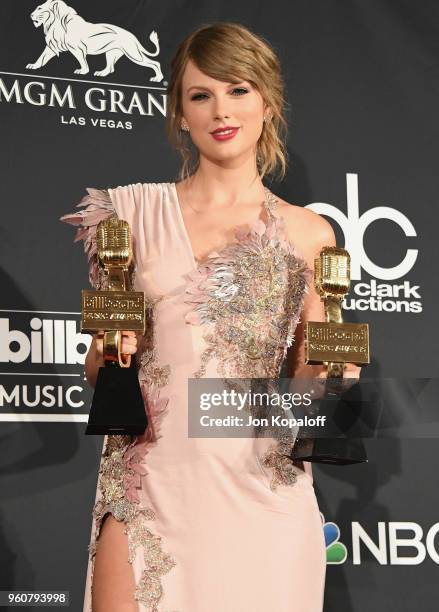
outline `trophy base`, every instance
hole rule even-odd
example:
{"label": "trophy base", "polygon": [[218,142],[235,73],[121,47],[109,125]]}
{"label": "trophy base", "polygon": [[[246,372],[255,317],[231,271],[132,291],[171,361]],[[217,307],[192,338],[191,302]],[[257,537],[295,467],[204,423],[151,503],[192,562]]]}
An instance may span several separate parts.
{"label": "trophy base", "polygon": [[367,462],[368,460],[366,451],[362,440],[358,439],[338,438],[322,438],[312,439],[300,438],[297,439],[290,456],[291,459],[297,459],[310,462],[340,465],[348,465]]}
{"label": "trophy base", "polygon": [[110,365],[99,369],[87,426],[85,435],[142,435],[148,425],[148,421],[136,370],[134,367],[122,368]]}
{"label": "trophy base", "polygon": [[142,435],[147,427],[145,426],[140,426],[135,424],[125,425],[125,424],[119,427],[108,427],[105,425],[101,425],[91,424],[89,422],[86,428],[85,435]]}

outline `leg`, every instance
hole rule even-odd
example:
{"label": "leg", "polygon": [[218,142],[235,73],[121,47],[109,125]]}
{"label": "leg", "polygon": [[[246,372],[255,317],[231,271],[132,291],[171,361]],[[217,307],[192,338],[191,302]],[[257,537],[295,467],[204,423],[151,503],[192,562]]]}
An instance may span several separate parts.
{"label": "leg", "polygon": [[38,69],[44,66],[51,59],[56,56],[55,52],[48,47],[46,47],[40,56],[36,61],[35,63],[30,63],[26,65],[27,70],[28,69]]}
{"label": "leg", "polygon": [[163,74],[161,70],[160,63],[157,61],[153,60],[144,53],[141,53],[140,59],[137,59],[134,54],[130,55],[125,50],[125,53],[130,60],[142,66],[149,68],[153,70],[155,74],[154,76],[150,77],[150,81],[159,82],[163,80]]}
{"label": "leg", "polygon": [[88,74],[89,68],[86,57],[87,53],[86,49],[84,45],[81,45],[73,49],[70,49],[75,58],[79,61],[80,67],[73,72],[76,74]]}
{"label": "leg", "polygon": [[95,76],[106,76],[109,74],[114,72],[114,67],[116,63],[124,53],[118,49],[111,50],[106,53],[106,65],[105,69],[96,71],[94,73]]}
{"label": "leg", "polygon": [[132,566],[128,561],[128,545],[127,536],[124,532],[125,525],[114,518],[110,513],[103,518],[104,522],[97,542],[92,592],[92,604],[93,612],[138,612],[138,604],[134,598],[135,584]]}

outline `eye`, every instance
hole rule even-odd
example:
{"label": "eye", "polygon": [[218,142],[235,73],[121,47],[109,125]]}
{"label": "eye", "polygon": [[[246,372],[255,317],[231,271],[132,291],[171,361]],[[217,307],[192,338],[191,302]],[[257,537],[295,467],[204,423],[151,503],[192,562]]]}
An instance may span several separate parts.
{"label": "eye", "polygon": [[240,87],[239,87],[232,89],[232,92],[242,92],[237,94],[235,94],[239,96],[248,93],[248,89]]}
{"label": "eye", "polygon": [[206,96],[206,94],[199,93],[195,94],[195,95],[191,97],[191,100],[197,100],[201,99]]}
{"label": "eye", "polygon": [[[248,89],[241,87],[236,87],[231,91],[232,95],[236,97],[239,96],[246,95],[244,94],[248,93]],[[192,96],[191,99],[197,101],[207,97],[207,95],[203,93],[197,93]]]}

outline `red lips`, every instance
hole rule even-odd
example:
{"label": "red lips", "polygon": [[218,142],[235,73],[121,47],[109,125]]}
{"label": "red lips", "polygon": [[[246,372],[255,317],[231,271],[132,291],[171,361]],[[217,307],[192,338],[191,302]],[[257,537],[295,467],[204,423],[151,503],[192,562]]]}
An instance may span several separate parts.
{"label": "red lips", "polygon": [[222,141],[232,139],[238,132],[239,128],[229,127],[231,128],[220,128],[211,133],[214,139],[218,141]]}
{"label": "red lips", "polygon": [[214,134],[222,132],[228,130],[236,130],[240,128],[233,126],[223,126],[225,127],[220,127],[215,130],[212,132],[210,133]]}

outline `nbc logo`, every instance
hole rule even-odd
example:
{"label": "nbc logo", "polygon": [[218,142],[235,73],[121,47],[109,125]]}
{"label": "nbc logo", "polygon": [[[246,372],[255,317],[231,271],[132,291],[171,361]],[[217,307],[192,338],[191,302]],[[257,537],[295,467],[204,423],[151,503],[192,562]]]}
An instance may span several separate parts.
{"label": "nbc logo", "polygon": [[[439,522],[430,526],[427,531],[420,524],[409,521],[391,521],[387,523],[379,520],[371,535],[359,522],[355,521],[351,523],[351,535],[352,545],[351,556],[353,565],[361,565],[363,553],[367,552],[368,560],[373,557],[380,565],[418,565],[429,560],[439,565],[439,548],[437,542],[437,537],[439,533]],[[347,547],[340,540],[340,529],[334,522],[326,522],[324,515],[320,512],[326,547],[326,556],[327,564],[339,565],[346,562],[348,554]],[[407,549],[412,549],[410,554],[407,554]]]}

